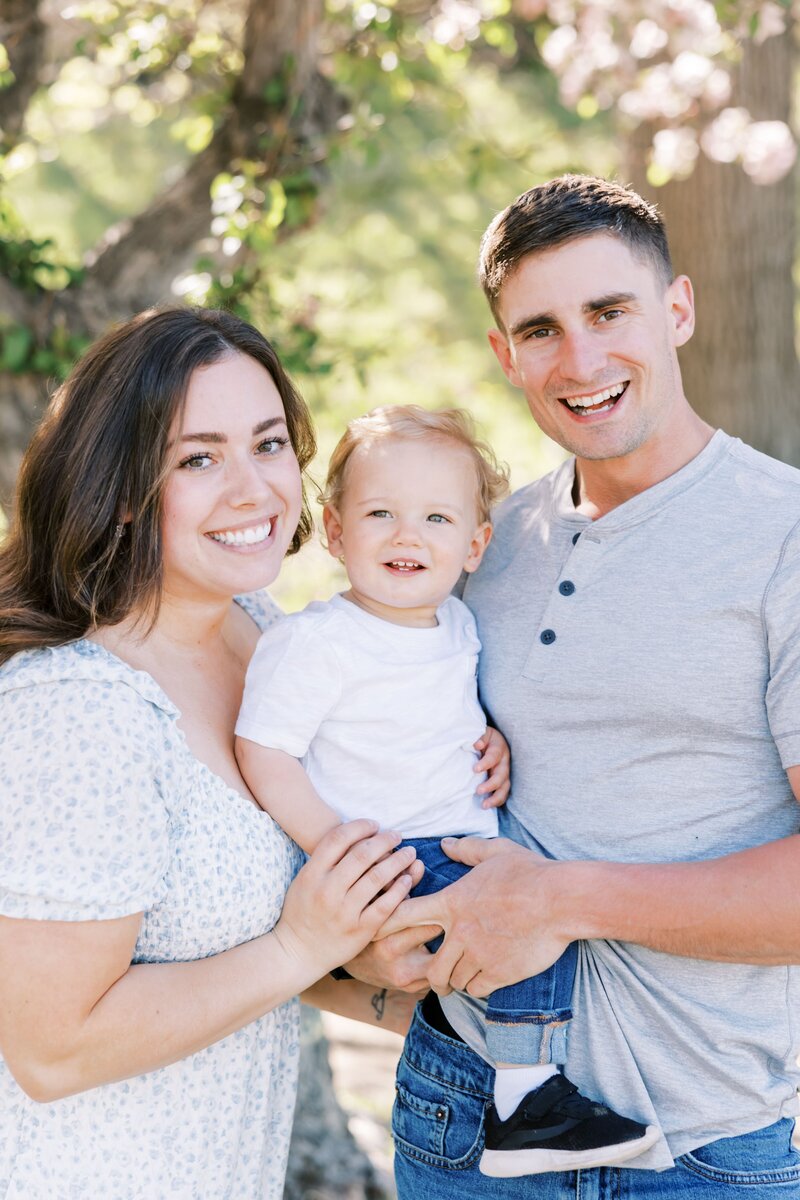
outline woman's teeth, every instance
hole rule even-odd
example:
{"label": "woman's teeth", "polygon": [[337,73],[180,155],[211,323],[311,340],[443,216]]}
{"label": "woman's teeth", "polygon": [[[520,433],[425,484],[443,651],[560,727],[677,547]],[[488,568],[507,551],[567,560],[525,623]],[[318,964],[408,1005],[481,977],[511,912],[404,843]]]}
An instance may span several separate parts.
{"label": "woman's teeth", "polygon": [[213,532],[208,534],[211,539],[226,545],[253,545],[267,540],[271,532],[272,521],[242,530]]}

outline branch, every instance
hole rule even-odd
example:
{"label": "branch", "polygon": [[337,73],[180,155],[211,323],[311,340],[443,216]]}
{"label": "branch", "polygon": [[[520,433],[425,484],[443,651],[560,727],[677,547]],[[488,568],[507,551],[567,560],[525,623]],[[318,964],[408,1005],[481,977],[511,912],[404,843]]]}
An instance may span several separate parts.
{"label": "branch", "polygon": [[[307,126],[310,112],[317,111],[316,32],[322,18],[322,0],[251,0],[245,31],[245,62],[225,116],[208,147],[193,160],[183,177],[158,196],[144,212],[111,230],[91,257],[83,286],[81,305],[90,328],[169,297],[169,285],[177,273],[191,265],[197,243],[209,234],[210,216],[209,190],[214,177],[238,159],[263,160],[265,142],[271,140],[273,154],[276,134],[281,145],[290,125],[296,131]],[[267,84],[277,78],[285,83],[287,110],[279,111],[264,98]],[[277,170],[280,162],[269,163]]]}
{"label": "branch", "polygon": [[38,13],[38,6],[30,0],[0,0],[0,42],[5,46],[15,81],[0,92],[0,126],[6,146],[17,140],[22,128],[30,99],[39,85],[39,72],[44,58],[45,36],[45,26]]}

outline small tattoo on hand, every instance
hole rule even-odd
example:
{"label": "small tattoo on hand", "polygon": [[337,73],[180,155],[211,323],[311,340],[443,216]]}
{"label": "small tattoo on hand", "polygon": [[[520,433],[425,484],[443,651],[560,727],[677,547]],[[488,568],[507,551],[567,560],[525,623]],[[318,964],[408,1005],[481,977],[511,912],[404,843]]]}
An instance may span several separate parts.
{"label": "small tattoo on hand", "polygon": [[384,1015],[387,989],[385,988],[374,994],[371,999],[371,1004],[375,1012],[377,1021],[381,1021]]}

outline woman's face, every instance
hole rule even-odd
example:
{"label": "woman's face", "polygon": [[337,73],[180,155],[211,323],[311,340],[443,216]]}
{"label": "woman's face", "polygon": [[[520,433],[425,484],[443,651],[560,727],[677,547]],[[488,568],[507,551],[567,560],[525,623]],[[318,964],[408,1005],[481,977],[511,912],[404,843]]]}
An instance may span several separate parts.
{"label": "woman's face", "polygon": [[164,593],[173,598],[228,597],[261,588],[274,581],[297,526],[301,510],[302,493],[300,470],[289,437],[282,400],[270,375],[262,365],[244,354],[232,353],[212,365],[196,370],[190,379],[183,416],[173,431],[174,464],[164,495],[163,547]]}

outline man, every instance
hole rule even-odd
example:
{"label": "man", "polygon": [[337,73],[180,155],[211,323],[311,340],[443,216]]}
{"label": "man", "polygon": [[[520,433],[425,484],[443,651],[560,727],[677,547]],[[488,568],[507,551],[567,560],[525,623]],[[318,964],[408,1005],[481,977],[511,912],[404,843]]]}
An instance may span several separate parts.
{"label": "man", "polygon": [[[481,693],[487,712],[511,744],[513,779],[504,832],[516,842],[464,839],[448,852],[476,869],[442,894],[405,903],[385,944],[353,969],[374,975],[377,961],[396,984],[418,984],[425,970],[412,925],[442,925],[446,942],[429,966],[429,980],[441,995],[458,988],[476,997],[547,967],[571,941],[582,940],[564,1072],[583,1092],[664,1131],[660,1143],[626,1166],[491,1182],[479,1174],[484,1102],[491,1093],[476,1002],[462,996],[429,997],[412,1027],[399,1073],[395,1123],[399,1198],[574,1197],[717,1197],[725,1184],[746,1183],[754,1200],[780,1182],[782,1196],[800,1197],[800,1157],[789,1145],[798,1084],[798,972],[783,964],[800,961],[800,910],[796,881],[800,850],[800,473],[705,425],[683,395],[677,353],[694,330],[693,292],[686,276],[673,277],[663,225],[656,211],[629,189],[592,178],[567,176],[526,192],[492,222],[483,240],[479,272],[497,324],[488,336],[507,378],[523,391],[535,421],[575,457],[501,506],[484,564],[464,590],[482,638]],[[568,1125],[569,1113],[556,1105],[542,1125]]]}

